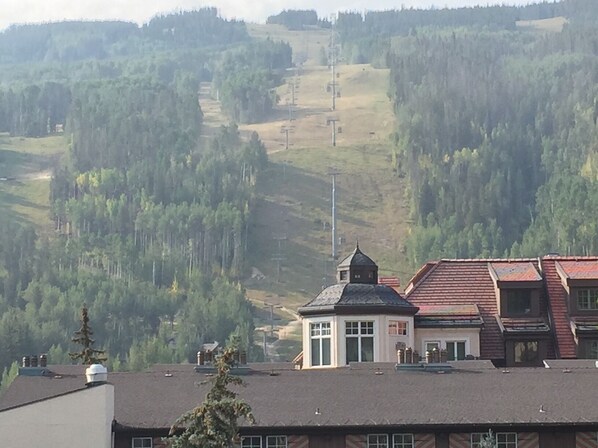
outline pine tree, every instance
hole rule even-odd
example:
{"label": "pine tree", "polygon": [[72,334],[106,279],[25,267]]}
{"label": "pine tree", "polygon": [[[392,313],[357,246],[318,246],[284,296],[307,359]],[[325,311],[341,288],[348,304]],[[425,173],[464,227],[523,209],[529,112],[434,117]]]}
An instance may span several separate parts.
{"label": "pine tree", "polygon": [[104,356],[105,350],[97,350],[92,347],[95,342],[92,338],[93,332],[89,324],[89,319],[87,307],[84,305],[81,311],[81,321],[82,325],[80,330],[76,331],[71,341],[82,346],[82,350],[79,352],[69,353],[69,357],[73,360],[82,360],[84,365],[100,364],[106,361],[108,359]]}
{"label": "pine tree", "polygon": [[251,407],[245,402],[237,397],[237,393],[228,389],[228,385],[243,385],[242,380],[238,377],[230,375],[230,371],[234,364],[235,349],[228,347],[216,361],[217,374],[213,379],[213,384],[204,401],[201,405],[179,417],[171,429],[168,441],[170,448],[227,448],[235,446],[235,441],[238,435],[238,419],[243,418],[251,423],[255,421],[251,411]]}
{"label": "pine tree", "polygon": [[478,446],[480,448],[496,448],[497,444],[496,439],[492,431],[493,430],[489,430],[487,434],[485,434],[482,436]]}

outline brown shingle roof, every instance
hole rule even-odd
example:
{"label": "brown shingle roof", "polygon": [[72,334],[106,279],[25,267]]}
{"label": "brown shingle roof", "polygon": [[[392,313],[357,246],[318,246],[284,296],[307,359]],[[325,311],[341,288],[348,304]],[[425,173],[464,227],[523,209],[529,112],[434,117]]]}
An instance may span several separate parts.
{"label": "brown shingle roof", "polygon": [[[240,394],[252,407],[257,420],[256,427],[305,427],[379,425],[409,426],[514,424],[519,425],[568,424],[575,422],[598,424],[597,390],[598,370],[586,368],[564,373],[561,369],[527,368],[512,369],[508,374],[499,369],[480,368],[475,361],[469,368],[466,361],[454,363],[456,371],[442,375],[434,373],[394,371],[392,364],[364,364],[355,369],[347,368],[293,371],[292,365],[278,371],[276,376],[269,376],[270,368],[266,363],[252,374],[243,377],[247,386],[239,389]],[[166,377],[163,372],[125,373],[109,373],[109,380],[115,387],[115,419],[118,425],[136,428],[168,428],[176,418],[202,401],[209,386],[206,375],[194,372],[192,365],[171,367],[172,377]],[[31,377],[18,377],[11,387],[17,396],[31,400],[36,397],[32,390],[60,388],[59,380]],[[81,386],[79,381],[70,377],[62,381],[76,387]],[[321,415],[314,414],[317,407]],[[43,383],[41,388],[34,383]]]}

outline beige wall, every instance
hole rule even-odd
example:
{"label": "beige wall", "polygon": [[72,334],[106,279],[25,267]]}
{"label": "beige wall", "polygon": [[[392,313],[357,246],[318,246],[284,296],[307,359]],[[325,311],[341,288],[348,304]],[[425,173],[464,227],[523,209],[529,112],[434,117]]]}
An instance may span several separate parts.
{"label": "beige wall", "polygon": [[439,341],[441,344],[441,348],[446,348],[446,341],[465,341],[465,353],[478,357],[480,356],[479,329],[475,328],[445,329],[439,329],[417,328],[415,331],[415,345],[414,349],[418,351],[421,357],[425,357],[425,348],[424,343],[427,342]]}
{"label": "beige wall", "polygon": [[105,384],[0,412],[0,440],[3,447],[35,448],[44,447],[73,447],[84,446],[88,448],[111,448],[111,427],[114,416],[114,387],[110,384]]}

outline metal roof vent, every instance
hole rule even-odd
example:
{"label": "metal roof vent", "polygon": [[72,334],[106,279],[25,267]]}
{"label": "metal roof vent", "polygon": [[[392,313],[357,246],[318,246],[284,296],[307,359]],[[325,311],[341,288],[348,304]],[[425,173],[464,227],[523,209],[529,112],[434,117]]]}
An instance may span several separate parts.
{"label": "metal roof vent", "polygon": [[108,373],[107,368],[100,364],[94,364],[86,369],[86,378],[87,380],[86,385],[89,387],[107,383],[107,377]]}

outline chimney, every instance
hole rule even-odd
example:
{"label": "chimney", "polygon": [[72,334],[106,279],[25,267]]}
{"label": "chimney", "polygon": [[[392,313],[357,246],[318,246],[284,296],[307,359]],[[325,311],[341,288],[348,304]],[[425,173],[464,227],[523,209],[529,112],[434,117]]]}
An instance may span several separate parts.
{"label": "chimney", "polygon": [[30,361],[30,357],[28,356],[23,356],[22,361],[22,367],[29,367],[31,366]]}
{"label": "chimney", "polygon": [[30,359],[31,368],[32,367],[38,367],[38,359],[37,355],[32,355]]}
{"label": "chimney", "polygon": [[86,386],[91,387],[107,383],[107,375],[108,373],[107,368],[100,364],[93,364],[86,369],[86,380],[87,378]]}
{"label": "chimney", "polygon": [[39,357],[39,366],[44,368],[47,367],[47,355],[45,354],[40,354]]}
{"label": "chimney", "polygon": [[205,353],[201,350],[197,352],[197,365],[204,365],[205,361]]}

